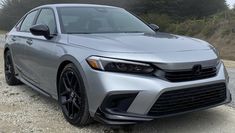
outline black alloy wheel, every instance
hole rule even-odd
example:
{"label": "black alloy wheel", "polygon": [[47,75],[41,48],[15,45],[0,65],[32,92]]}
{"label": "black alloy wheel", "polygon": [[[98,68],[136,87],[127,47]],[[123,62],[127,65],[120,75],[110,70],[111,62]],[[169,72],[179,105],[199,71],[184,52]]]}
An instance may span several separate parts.
{"label": "black alloy wheel", "polygon": [[18,80],[15,76],[14,66],[13,63],[10,51],[9,50],[5,52],[4,57],[4,65],[5,79],[7,84],[10,85],[16,85],[21,84],[20,80]]}
{"label": "black alloy wheel", "polygon": [[72,125],[83,126],[89,124],[89,123],[91,120],[91,118],[88,109],[88,103],[83,82],[79,72],[76,67],[72,64],[68,64],[63,70],[60,77],[59,84],[59,94],[58,92],[59,98],[59,102],[61,106],[63,113],[67,121],[71,123]]}

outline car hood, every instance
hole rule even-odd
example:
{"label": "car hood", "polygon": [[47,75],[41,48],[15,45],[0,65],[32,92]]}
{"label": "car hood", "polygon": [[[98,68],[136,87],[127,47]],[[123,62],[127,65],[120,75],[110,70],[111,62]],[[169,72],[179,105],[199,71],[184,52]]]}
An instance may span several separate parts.
{"label": "car hood", "polygon": [[208,43],[198,39],[187,37],[158,32],[158,33],[154,34],[134,33],[123,33],[101,34],[78,34],[68,35],[68,40],[70,44],[77,45],[101,51],[112,52],[120,52],[136,53],[140,53],[173,52],[179,52],[183,51],[200,50],[209,50],[210,48],[209,44]]}

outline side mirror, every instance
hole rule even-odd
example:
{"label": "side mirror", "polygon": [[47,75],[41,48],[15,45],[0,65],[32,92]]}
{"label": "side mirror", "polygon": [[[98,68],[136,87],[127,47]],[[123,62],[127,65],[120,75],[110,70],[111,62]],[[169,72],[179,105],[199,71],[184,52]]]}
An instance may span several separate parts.
{"label": "side mirror", "polygon": [[31,33],[36,36],[44,36],[45,38],[49,40],[50,39],[54,37],[50,34],[50,30],[48,26],[46,25],[35,25],[31,27],[30,30]]}
{"label": "side mirror", "polygon": [[149,27],[156,32],[160,30],[159,26],[158,26],[155,24],[149,24]]}

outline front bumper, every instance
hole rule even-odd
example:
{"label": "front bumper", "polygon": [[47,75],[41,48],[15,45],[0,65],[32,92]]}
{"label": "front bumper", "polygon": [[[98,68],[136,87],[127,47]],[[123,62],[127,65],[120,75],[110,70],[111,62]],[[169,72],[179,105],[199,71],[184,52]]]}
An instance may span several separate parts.
{"label": "front bumper", "polygon": [[[162,94],[167,91],[177,90],[181,89],[201,86],[219,83],[225,83],[227,87],[228,81],[228,77],[224,65],[221,65],[216,76],[215,77],[199,80],[184,82],[174,83],[159,79],[155,77],[125,74],[106,72],[96,71],[91,69],[85,61],[83,65],[84,65],[87,82],[86,85],[87,89],[87,93],[89,105],[90,114],[98,121],[108,124],[115,125],[130,124],[134,124],[137,122],[150,121],[156,118],[161,118],[161,116],[159,117],[148,116],[149,111],[160,96]],[[133,92],[137,94],[125,112],[120,113],[114,112],[110,112],[103,110],[102,105],[108,95],[112,94],[133,94]],[[228,103],[231,101],[231,95],[229,90],[230,89],[226,88],[226,100],[217,104],[201,108],[194,109],[189,111],[186,111],[165,116],[164,117],[186,113],[194,111],[207,109]]]}
{"label": "front bumper", "polygon": [[184,113],[189,113],[197,111],[209,109],[215,107],[226,104],[231,102],[232,98],[231,97],[231,93],[227,100],[221,103],[215,105],[209,106],[202,108],[200,108],[192,110],[179,113],[171,114],[172,115],[167,115],[159,117],[147,116],[148,115],[143,115],[127,114],[129,113],[123,114],[111,114],[107,112],[102,112],[99,108],[97,111],[94,117],[95,120],[100,122],[104,124],[113,125],[132,125],[141,122],[146,122],[151,121],[158,118],[162,118],[169,117],[177,115],[186,114]]}

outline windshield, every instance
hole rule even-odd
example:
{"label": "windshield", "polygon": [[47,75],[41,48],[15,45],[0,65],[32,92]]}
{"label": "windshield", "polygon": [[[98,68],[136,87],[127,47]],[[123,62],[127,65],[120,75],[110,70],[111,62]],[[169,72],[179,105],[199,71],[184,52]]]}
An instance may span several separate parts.
{"label": "windshield", "polygon": [[59,10],[58,11],[61,23],[61,28],[63,33],[72,34],[83,34],[102,33],[153,33],[154,31],[150,28],[147,25],[137,18],[123,9],[119,8],[99,7],[61,7],[57,9]]}

